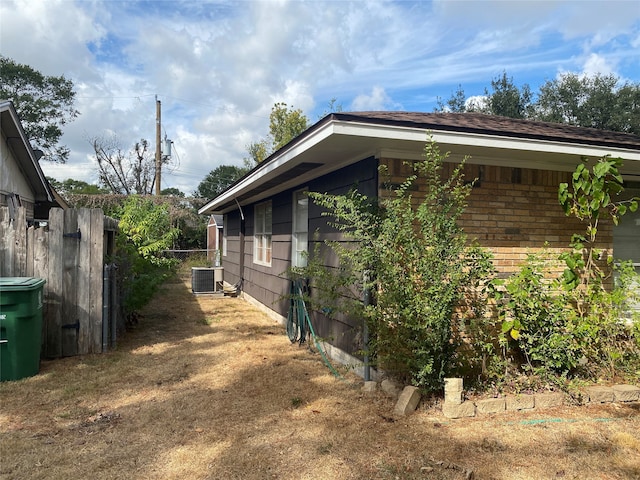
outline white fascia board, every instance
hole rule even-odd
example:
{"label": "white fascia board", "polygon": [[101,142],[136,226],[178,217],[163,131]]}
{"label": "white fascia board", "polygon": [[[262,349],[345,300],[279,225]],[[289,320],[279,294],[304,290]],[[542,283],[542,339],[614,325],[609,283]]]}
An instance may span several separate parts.
{"label": "white fascia board", "polygon": [[421,142],[426,143],[430,137],[438,144],[446,144],[476,147],[486,147],[504,150],[515,150],[583,156],[598,157],[609,155],[627,160],[640,161],[640,151],[622,148],[596,145],[527,138],[480,134],[465,132],[424,130],[413,127],[405,127],[349,122],[335,124],[335,133],[348,135]]}
{"label": "white fascia board", "polygon": [[[200,214],[232,200],[249,189],[256,182],[295,159],[299,155],[333,135],[339,135],[382,140],[396,140],[419,143],[423,145],[431,138],[438,144],[488,148],[505,151],[521,151],[589,157],[600,157],[609,155],[640,163],[640,151],[621,148],[547,140],[440,130],[432,130],[413,127],[373,124],[365,122],[341,121],[333,120],[281,153],[262,167],[256,170],[230,189],[200,209]],[[377,150],[378,155],[383,151],[388,154],[393,151],[382,148]],[[424,148],[419,148],[417,152],[422,153]],[[406,157],[406,150],[403,154],[397,153]]]}
{"label": "white fascia board", "polygon": [[301,142],[293,145],[288,149],[284,151],[275,158],[269,161],[262,167],[257,169],[232,187],[208,203],[199,210],[198,213],[203,213],[211,209],[215,209],[216,206],[227,202],[234,199],[253,184],[291,161],[305,151],[329,137],[333,132],[333,125],[329,123],[311,134]]}

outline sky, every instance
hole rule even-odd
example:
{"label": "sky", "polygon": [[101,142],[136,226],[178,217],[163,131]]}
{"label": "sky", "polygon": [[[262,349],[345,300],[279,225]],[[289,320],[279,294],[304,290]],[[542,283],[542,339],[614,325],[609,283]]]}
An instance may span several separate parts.
{"label": "sky", "polygon": [[579,74],[612,74],[632,83],[640,82],[640,1],[481,0],[385,1],[264,1],[154,0],[138,1],[94,0],[0,0],[0,54],[52,76],[63,75],[75,83],[77,118],[65,127],[62,143],[72,150],[66,165],[41,162],[45,174],[61,181],[68,178],[97,183],[97,168],[90,139],[116,137],[125,150],[144,137],[155,153],[156,97],[161,103],[162,134],[173,142],[171,162],[162,172],[162,188],[174,187],[190,195],[209,172],[220,165],[243,165],[248,145],[268,136],[271,107],[278,101],[303,111],[313,125],[327,112],[332,99],[344,111],[391,110],[432,112],[439,98],[445,101],[461,86],[468,96],[481,95],[493,79],[505,72],[519,86],[528,83],[534,92],[545,82],[567,72]]}

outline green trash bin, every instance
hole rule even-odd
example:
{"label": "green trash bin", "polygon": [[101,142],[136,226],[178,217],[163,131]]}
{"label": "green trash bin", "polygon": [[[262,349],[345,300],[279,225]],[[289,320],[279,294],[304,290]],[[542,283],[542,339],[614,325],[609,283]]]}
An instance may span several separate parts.
{"label": "green trash bin", "polygon": [[30,277],[5,277],[0,279],[0,381],[16,380],[35,375],[39,372],[42,329],[43,286],[47,280]]}

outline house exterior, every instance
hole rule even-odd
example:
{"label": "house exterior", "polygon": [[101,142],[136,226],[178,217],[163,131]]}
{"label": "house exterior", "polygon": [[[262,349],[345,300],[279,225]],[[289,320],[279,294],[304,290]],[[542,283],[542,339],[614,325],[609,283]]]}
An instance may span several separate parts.
{"label": "house exterior", "polygon": [[32,148],[26,136],[16,110],[11,101],[0,101],[0,126],[2,140],[0,144],[0,206],[7,206],[12,211],[23,205],[26,209],[28,222],[36,220],[47,220],[49,209],[54,206],[67,207],[63,200],[54,192],[41,169],[38,161],[39,157]]}
{"label": "house exterior", "polygon": [[[595,159],[608,155],[624,159],[623,174],[627,195],[640,196],[640,137],[614,132],[476,114],[386,112],[331,113],[272,155],[203,207],[199,212],[224,215],[222,259],[226,282],[240,285],[246,298],[262,306],[282,321],[287,316],[289,283],[284,273],[289,267],[301,265],[311,242],[337,237],[318,206],[308,201],[305,191],[342,194],[356,185],[360,192],[372,197],[381,196],[386,179],[380,179],[379,166],[386,165],[392,182],[400,183],[411,171],[406,162],[421,160],[429,134],[437,143],[442,152],[450,152],[447,163],[451,168],[467,155],[465,174],[468,179],[477,179],[461,222],[467,236],[493,252],[497,270],[502,276],[514,271],[527,255],[546,244],[551,251],[567,249],[572,233],[585,231],[583,224],[565,216],[557,201],[558,184],[570,181],[571,173],[584,156]],[[640,269],[640,211],[623,216],[620,226],[605,222],[599,226],[599,240],[615,257],[633,260]],[[313,318],[317,334],[332,343],[332,355],[352,354],[361,348],[358,320],[335,320],[316,313]]]}

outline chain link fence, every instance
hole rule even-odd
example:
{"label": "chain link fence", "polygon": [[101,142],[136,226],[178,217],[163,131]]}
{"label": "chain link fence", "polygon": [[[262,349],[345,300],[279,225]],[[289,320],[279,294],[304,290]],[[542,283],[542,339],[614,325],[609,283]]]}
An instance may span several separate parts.
{"label": "chain link fence", "polygon": [[182,263],[188,262],[202,264],[201,266],[209,266],[214,267],[221,266],[220,250],[204,249],[198,249],[196,250],[164,250],[162,255],[166,258],[173,258],[178,260]]}

